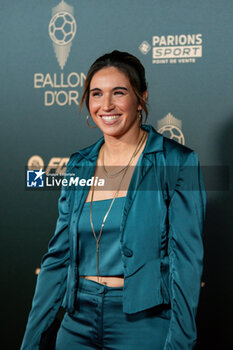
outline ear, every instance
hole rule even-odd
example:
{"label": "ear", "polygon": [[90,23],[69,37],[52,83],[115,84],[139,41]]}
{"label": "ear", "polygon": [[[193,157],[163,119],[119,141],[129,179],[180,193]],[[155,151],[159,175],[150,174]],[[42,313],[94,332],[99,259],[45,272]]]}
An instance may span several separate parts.
{"label": "ear", "polygon": [[146,102],[148,98],[148,90],[145,90],[143,94],[143,100]]}
{"label": "ear", "polygon": [[[148,90],[146,90],[144,91],[142,96],[144,101],[146,102],[148,98]],[[139,103],[138,110],[142,110],[142,107]]]}

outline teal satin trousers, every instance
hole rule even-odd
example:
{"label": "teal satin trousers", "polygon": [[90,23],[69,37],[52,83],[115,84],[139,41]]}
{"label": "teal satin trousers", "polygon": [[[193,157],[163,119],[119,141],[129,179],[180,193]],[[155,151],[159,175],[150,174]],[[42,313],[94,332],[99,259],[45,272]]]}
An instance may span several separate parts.
{"label": "teal satin trousers", "polygon": [[79,278],[79,288],[77,294],[77,305],[75,313],[70,316],[67,312],[64,317],[57,335],[56,350],[87,350],[92,349],[115,350],[163,350],[169,326],[171,313],[170,307],[166,305],[162,305],[145,310],[132,314],[125,314],[122,310],[122,303],[123,287],[109,287],[87,279]]}

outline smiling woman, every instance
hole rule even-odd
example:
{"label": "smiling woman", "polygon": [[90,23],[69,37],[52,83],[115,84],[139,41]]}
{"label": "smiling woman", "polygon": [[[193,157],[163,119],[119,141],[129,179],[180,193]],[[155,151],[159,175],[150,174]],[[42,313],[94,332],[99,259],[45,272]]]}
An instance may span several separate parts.
{"label": "smiling woman", "polygon": [[[129,80],[127,76],[116,68],[114,67],[108,67],[97,72],[92,79],[90,85],[89,105],[90,113],[94,121],[102,131],[106,137],[107,135],[116,136],[122,136],[130,131],[131,134],[138,130],[140,122],[138,115],[142,109],[132,88]],[[129,138],[132,135],[128,135]]]}
{"label": "smiling woman", "polygon": [[91,349],[134,350],[193,350],[196,340],[195,319],[201,283],[203,255],[202,232],[206,200],[203,181],[197,155],[190,149],[160,135],[149,125],[142,124],[142,112],[147,117],[147,101],[148,95],[144,68],[139,60],[127,52],[114,51],[98,58],[88,70],[80,106],[85,102],[93,121],[102,132],[104,136],[94,144],[72,155],[67,166],[67,173],[75,173],[80,179],[104,178],[104,187],[98,191],[95,185],[82,187],[78,192],[63,186],[59,202],[59,216],[54,236],[50,242],[48,252],[43,258],[36,289],[25,335],[21,350],[41,350],[40,344],[45,344],[43,335],[49,330],[61,305],[66,311],[53,346],[49,343],[49,350],[86,350]]}

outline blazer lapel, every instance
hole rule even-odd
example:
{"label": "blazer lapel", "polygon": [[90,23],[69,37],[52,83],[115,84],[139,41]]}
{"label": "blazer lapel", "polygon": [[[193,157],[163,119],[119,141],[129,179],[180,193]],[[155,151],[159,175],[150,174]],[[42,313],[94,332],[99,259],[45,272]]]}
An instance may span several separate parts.
{"label": "blazer lapel", "polygon": [[135,167],[130,183],[127,194],[124,208],[122,216],[120,228],[121,234],[122,236],[125,225],[127,216],[131,206],[134,200],[140,185],[143,179],[152,166],[152,161],[142,154],[140,155],[137,165]]}
{"label": "blazer lapel", "polygon": [[120,228],[121,232],[121,242],[123,239],[123,233],[128,213],[131,207],[136,195],[138,190],[140,191],[139,187],[144,178],[153,165],[153,158],[155,158],[155,153],[159,152],[163,152],[163,136],[155,131],[155,129],[150,125],[142,125],[143,129],[149,132],[148,139],[144,149],[142,153],[134,170],[128,190],[125,204],[122,216]]}

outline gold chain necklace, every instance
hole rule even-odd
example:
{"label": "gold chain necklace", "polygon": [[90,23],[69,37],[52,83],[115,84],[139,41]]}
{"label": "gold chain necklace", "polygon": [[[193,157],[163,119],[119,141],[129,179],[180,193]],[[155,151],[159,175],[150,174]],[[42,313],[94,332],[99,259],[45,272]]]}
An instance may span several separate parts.
{"label": "gold chain necklace", "polygon": [[103,169],[107,177],[112,178],[116,177],[124,171],[128,166],[130,162],[134,159],[144,142],[147,136],[147,134],[148,133],[144,132],[137,145],[135,150],[130,159],[128,164],[120,170],[115,173],[110,174],[107,170],[104,164],[104,159],[103,162]]}
{"label": "gold chain necklace", "polygon": [[141,148],[143,144],[145,139],[144,135],[148,136],[147,135],[145,131],[142,137],[139,141],[134,152],[129,161],[126,167],[124,167],[124,172],[122,176],[121,180],[112,200],[110,205],[104,217],[101,227],[98,239],[97,237],[94,228],[92,218],[92,208],[94,192],[94,187],[93,184],[91,188],[92,190],[91,198],[90,213],[90,221],[94,237],[96,241],[97,264],[97,272],[98,282],[99,280],[99,244],[100,240],[103,230],[106,220],[114,202],[119,192],[121,185],[129,167],[132,161],[138,152]]}

